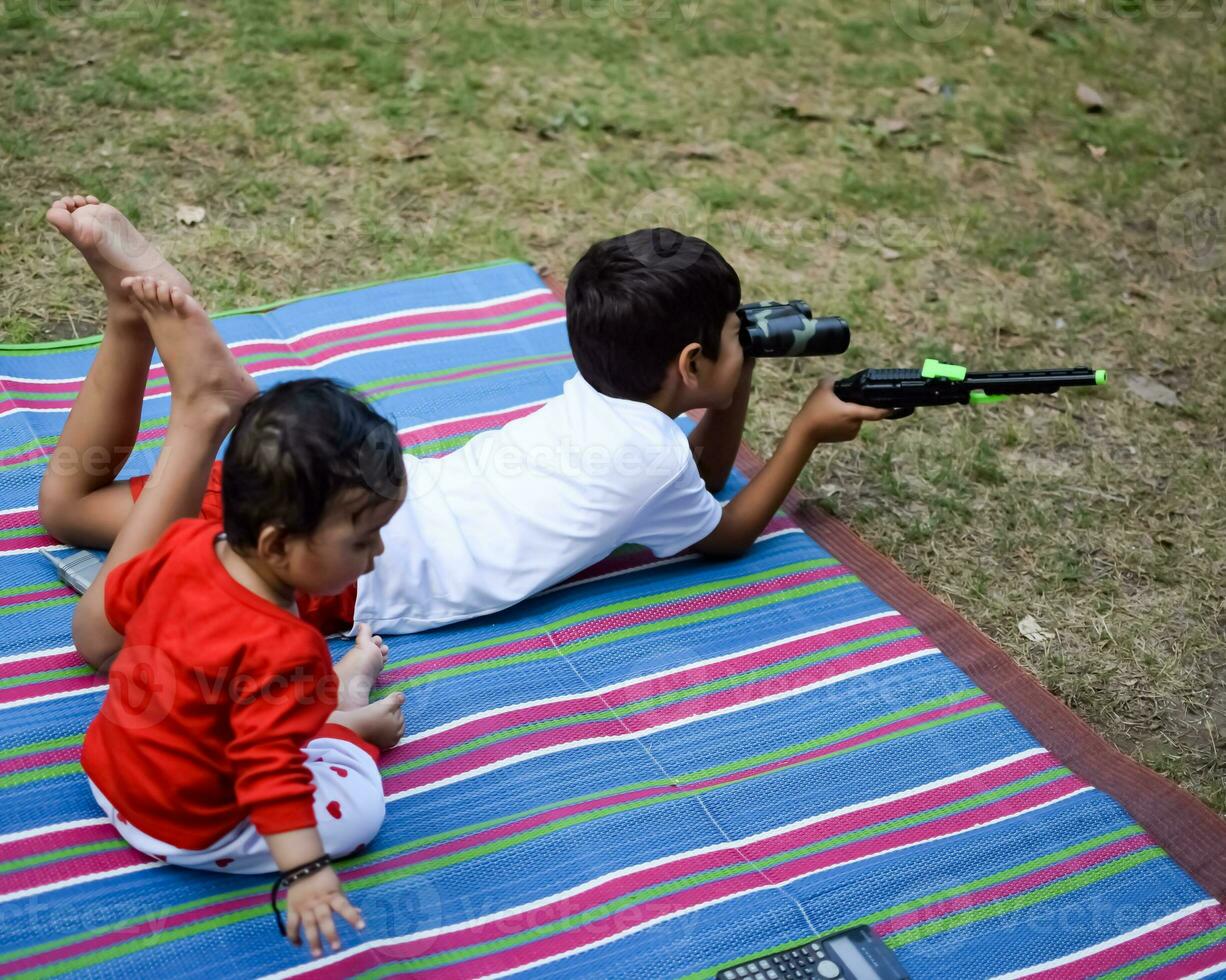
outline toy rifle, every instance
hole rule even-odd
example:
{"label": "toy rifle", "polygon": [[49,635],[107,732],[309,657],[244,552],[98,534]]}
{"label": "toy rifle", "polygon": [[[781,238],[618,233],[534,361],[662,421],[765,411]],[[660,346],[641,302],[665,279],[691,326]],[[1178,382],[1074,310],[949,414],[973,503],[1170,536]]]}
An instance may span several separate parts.
{"label": "toy rifle", "polygon": [[1102,385],[1108,383],[1106,370],[1081,367],[1062,369],[969,373],[965,367],[927,359],[921,369],[866,369],[834,383],[834,393],[845,401],[894,410],[889,419],[910,416],[916,407],[957,404],[977,405],[999,402],[1011,395],[1020,394],[1051,393],[1063,387]]}
{"label": "toy rifle", "polygon": [[[834,383],[835,394],[847,401],[894,410],[890,418],[903,418],[920,406],[993,403],[1015,394],[1051,393],[1063,387],[1107,384],[1106,371],[1082,367],[1050,370],[968,373],[965,367],[928,359],[920,369],[868,369]],[[741,323],[740,340],[748,357],[827,356],[845,353],[850,341],[850,327],[840,316],[813,317],[810,307],[801,300],[749,302],[737,310]]]}

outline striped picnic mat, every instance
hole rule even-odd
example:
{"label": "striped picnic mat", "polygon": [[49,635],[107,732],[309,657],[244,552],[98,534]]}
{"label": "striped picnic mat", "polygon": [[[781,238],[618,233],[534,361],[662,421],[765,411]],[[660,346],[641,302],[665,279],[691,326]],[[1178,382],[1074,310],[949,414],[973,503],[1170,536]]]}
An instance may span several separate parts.
{"label": "striped picnic mat", "polygon": [[[916,629],[782,514],[743,560],[659,559],[630,545],[575,579],[496,616],[393,641],[382,690],[404,690],[409,734],[382,762],[389,808],[385,827],[366,852],[343,863],[343,879],[370,926],[340,953],[316,962],[278,937],[266,906],[268,881],[164,867],[127,848],[96,810],[77,762],[81,738],[105,687],[79,663],[68,641],[73,599],[35,549],[49,543],[35,510],[39,476],[95,348],[78,344],[0,350],[0,461],[4,509],[0,514],[0,972],[26,974],[259,976],[289,974],[660,978],[686,976],[855,922],[870,922],[915,977],[1226,976],[1226,913],[1109,797],[1072,774]],[[529,266],[507,262],[316,297],[219,320],[224,335],[262,386],[317,371],[356,385],[395,421],[408,453],[440,454],[554,396],[572,371],[560,304]],[[170,401],[164,371],[154,368],[130,474],[149,470],[164,433]]]}

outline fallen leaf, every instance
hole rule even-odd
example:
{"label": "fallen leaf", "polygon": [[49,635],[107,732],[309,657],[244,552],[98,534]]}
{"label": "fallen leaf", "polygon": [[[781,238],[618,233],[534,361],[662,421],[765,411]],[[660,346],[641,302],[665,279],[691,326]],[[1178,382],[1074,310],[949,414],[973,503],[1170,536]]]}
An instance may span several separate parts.
{"label": "fallen leaf", "polygon": [[721,158],[722,147],[717,145],[690,143],[676,146],[670,151],[669,155],[676,158],[683,159],[716,160]]}
{"label": "fallen leaf", "polygon": [[900,258],[902,253],[899,251],[889,247],[883,247],[880,253],[882,258],[886,261],[894,261]]}
{"label": "fallen leaf", "polygon": [[811,97],[793,95],[775,106],[777,111],[782,116],[800,121],[829,121],[834,117],[828,106]]}
{"label": "fallen leaf", "polygon": [[183,224],[190,226],[198,224],[204,220],[206,213],[205,208],[193,205],[181,204],[177,207],[176,214],[177,220]]}
{"label": "fallen leaf", "polygon": [[915,89],[930,95],[935,95],[939,94],[941,87],[939,80],[933,76],[924,76],[917,79],[912,83]]}
{"label": "fallen leaf", "polygon": [[432,154],[432,150],[426,145],[431,136],[426,134],[410,137],[396,137],[389,141],[377,155],[378,159],[405,162],[429,158]]}
{"label": "fallen leaf", "polygon": [[1125,385],[1131,393],[1145,401],[1167,407],[1176,407],[1179,403],[1179,396],[1175,391],[1162,383],[1143,375],[1130,374],[1125,376]]}
{"label": "fallen leaf", "polygon": [[874,121],[874,127],[878,132],[886,134],[892,134],[901,132],[907,129],[909,124],[905,119],[895,118],[878,117]]}
{"label": "fallen leaf", "polygon": [[1054,634],[1047,630],[1043,629],[1033,616],[1028,615],[1017,623],[1017,629],[1022,636],[1035,643],[1043,643],[1054,639]]}
{"label": "fallen leaf", "polygon": [[1104,146],[1098,146],[1087,143],[1086,146],[1088,151],[1093,159],[1100,162],[1107,153],[1107,148]]}
{"label": "fallen leaf", "polygon": [[1104,111],[1105,105],[1101,95],[1094,89],[1084,83],[1078,83],[1076,90],[1076,99],[1086,108],[1087,112],[1096,113]]}
{"label": "fallen leaf", "polygon": [[991,46],[985,46],[981,49],[984,57],[989,58],[994,58],[996,54],[994,50]]}
{"label": "fallen leaf", "polygon": [[996,162],[1008,165],[1014,165],[1014,161],[1010,158],[1000,154],[995,153],[980,145],[976,144],[962,146],[962,152],[966,155],[974,158],[990,160]]}

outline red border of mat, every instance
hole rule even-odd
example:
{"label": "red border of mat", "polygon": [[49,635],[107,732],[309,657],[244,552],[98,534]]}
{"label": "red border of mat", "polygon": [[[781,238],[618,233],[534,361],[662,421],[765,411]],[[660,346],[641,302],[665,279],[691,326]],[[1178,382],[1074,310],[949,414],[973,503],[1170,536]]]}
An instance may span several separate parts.
{"label": "red border of mat", "polygon": [[[901,569],[826,511],[805,502],[796,490],[791,491],[783,508],[817,543],[851,569],[876,594],[920,628],[983,691],[1006,708],[1039,741],[1078,776],[1114,798],[1204,889],[1226,904],[1226,822],[1193,795],[1118,750],[1014,662],[1008,653],[963,617],[909,578]],[[743,444],[737,456],[737,469],[750,478],[762,468],[764,461]],[[545,270],[537,271],[562,302],[565,292],[555,277]]]}

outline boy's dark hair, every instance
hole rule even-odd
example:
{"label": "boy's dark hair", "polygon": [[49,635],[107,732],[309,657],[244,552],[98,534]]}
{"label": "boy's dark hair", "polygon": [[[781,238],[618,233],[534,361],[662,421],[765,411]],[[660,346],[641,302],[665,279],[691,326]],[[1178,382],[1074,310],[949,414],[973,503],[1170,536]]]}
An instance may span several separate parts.
{"label": "boy's dark hair", "polygon": [[322,523],[326,510],[338,494],[351,489],[366,490],[373,504],[398,494],[406,478],[401,449],[395,427],[350,390],[329,379],[307,379],[281,383],[260,394],[244,407],[225,452],[222,479],[223,528],[230,544],[237,549],[254,549],[262,527],[272,523],[295,535],[311,534]]}
{"label": "boy's dark hair", "polygon": [[663,383],[668,364],[690,343],[700,342],[704,356],[714,359],[719,356],[720,338],[726,316],[740,305],[740,282],[736,273],[716,249],[703,240],[665,228],[652,228],[594,243],[572,269],[566,292],[566,312],[570,345],[580,373],[591,386],[605,395],[643,401],[655,394]]}

